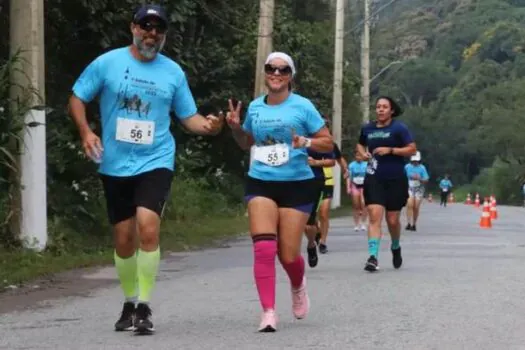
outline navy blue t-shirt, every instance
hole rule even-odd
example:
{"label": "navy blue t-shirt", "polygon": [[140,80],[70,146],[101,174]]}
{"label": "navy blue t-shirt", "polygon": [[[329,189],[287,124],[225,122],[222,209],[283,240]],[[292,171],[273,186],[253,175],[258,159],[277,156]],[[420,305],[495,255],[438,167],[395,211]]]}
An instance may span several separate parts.
{"label": "navy blue t-shirt", "polygon": [[[332,152],[323,153],[314,151],[308,148],[307,151],[309,157],[311,157],[316,160],[333,159],[338,159],[342,156],[339,148],[335,142],[334,143],[334,148]],[[313,172],[316,179],[323,179],[325,178],[324,171],[323,167],[315,166],[311,166],[311,168]]]}
{"label": "navy blue t-shirt", "polygon": [[368,162],[367,174],[374,175],[378,178],[389,179],[401,178],[406,176],[404,170],[405,160],[403,156],[389,154],[383,156],[373,155],[374,148],[383,147],[389,147],[402,148],[415,141],[412,136],[406,125],[402,122],[394,119],[390,124],[384,127],[377,127],[376,122],[372,121],[362,127],[359,139],[359,144],[368,147],[368,151],[374,156]]}

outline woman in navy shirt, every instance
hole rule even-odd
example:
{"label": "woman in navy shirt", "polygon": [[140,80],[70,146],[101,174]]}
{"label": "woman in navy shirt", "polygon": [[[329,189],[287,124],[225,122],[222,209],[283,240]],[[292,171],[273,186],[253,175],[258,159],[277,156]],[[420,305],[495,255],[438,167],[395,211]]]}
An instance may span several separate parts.
{"label": "woman in navy shirt", "polygon": [[378,270],[378,256],[381,234],[381,224],[383,216],[385,216],[392,241],[391,249],[393,256],[393,266],[398,269],[402,265],[401,248],[399,244],[401,227],[400,222],[400,212],[406,204],[408,197],[408,180],[404,171],[405,157],[409,157],[416,153],[416,145],[410,132],[405,124],[394,119],[403,112],[394,100],[389,97],[379,97],[376,102],[376,120],[370,122],[362,127],[357,148],[357,152],[368,161],[367,172],[364,183],[364,197],[369,216],[368,243],[369,257],[365,266],[365,270],[373,272]]}

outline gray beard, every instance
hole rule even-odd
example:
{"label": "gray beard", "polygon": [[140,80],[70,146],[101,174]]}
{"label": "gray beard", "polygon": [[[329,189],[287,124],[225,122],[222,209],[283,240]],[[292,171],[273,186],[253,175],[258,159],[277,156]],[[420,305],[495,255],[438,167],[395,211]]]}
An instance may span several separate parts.
{"label": "gray beard", "polygon": [[143,56],[148,59],[153,59],[163,48],[165,44],[166,38],[165,36],[162,41],[158,43],[155,43],[155,45],[151,47],[144,45],[142,38],[134,36],[133,41],[134,45],[138,48],[139,53]]}

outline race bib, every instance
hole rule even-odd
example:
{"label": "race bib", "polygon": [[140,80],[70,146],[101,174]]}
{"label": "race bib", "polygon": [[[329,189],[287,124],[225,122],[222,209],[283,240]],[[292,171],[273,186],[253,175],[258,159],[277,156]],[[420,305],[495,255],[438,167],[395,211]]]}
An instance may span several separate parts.
{"label": "race bib", "polygon": [[448,192],[448,188],[443,188],[442,191],[444,192]]}
{"label": "race bib", "polygon": [[117,118],[116,140],[129,143],[149,145],[153,144],[155,127],[155,123],[152,121],[146,121],[134,120],[123,118]]}
{"label": "race bib", "polygon": [[419,180],[409,180],[409,187],[418,187],[422,184],[421,183]]}
{"label": "race bib", "polygon": [[376,158],[371,158],[368,162],[367,169],[367,173],[371,175],[375,174],[376,168],[377,170],[378,162]]}
{"label": "race bib", "polygon": [[289,160],[289,147],[285,144],[278,144],[274,145],[264,146],[259,146],[254,148],[254,159],[267,165],[272,166],[280,166],[287,163]]}
{"label": "race bib", "polygon": [[354,184],[358,185],[362,185],[364,182],[364,177],[360,176],[358,177],[353,177],[352,180]]}

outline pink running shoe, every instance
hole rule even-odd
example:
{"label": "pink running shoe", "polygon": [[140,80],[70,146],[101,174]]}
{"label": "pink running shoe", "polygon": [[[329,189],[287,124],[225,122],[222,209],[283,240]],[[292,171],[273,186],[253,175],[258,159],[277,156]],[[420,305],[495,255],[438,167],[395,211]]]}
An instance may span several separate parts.
{"label": "pink running shoe", "polygon": [[258,331],[261,332],[276,332],[277,316],[274,310],[269,309],[269,310],[264,311],[261,318],[261,322]]}
{"label": "pink running shoe", "polygon": [[310,301],[307,293],[306,286],[306,277],[303,277],[303,282],[299,288],[292,288],[292,309],[294,316],[298,319],[302,319],[306,317],[309,311],[310,305]]}

